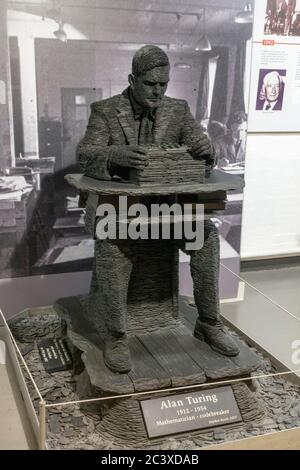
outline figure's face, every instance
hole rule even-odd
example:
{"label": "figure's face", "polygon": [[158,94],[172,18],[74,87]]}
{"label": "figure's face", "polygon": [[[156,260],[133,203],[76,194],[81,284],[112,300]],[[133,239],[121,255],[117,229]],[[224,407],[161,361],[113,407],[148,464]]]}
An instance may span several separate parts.
{"label": "figure's face", "polygon": [[169,79],[169,73],[170,69],[169,66],[162,66],[160,67],[156,67],[142,75],[136,77],[132,75],[129,75],[129,81],[134,98],[140,105],[146,108],[155,108],[160,106],[163,97],[166,91],[168,85]]}
{"label": "figure's face", "polygon": [[270,77],[269,77],[265,84],[266,99],[270,102],[276,101],[279,97],[280,91],[280,82],[278,77],[276,76],[272,76]]}
{"label": "figure's face", "polygon": [[231,126],[233,137],[234,137],[238,140],[240,140],[244,141],[246,137],[247,129],[247,125],[245,121],[241,123],[233,123]]}

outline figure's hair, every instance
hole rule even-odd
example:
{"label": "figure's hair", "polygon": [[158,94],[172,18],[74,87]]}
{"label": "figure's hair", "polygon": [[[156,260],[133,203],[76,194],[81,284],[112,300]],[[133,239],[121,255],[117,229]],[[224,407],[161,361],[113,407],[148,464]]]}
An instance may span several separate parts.
{"label": "figure's hair", "polygon": [[137,76],[142,75],[156,67],[163,66],[169,66],[169,60],[167,55],[162,49],[157,46],[153,45],[145,45],[136,52],[133,58],[132,63],[132,75]]}
{"label": "figure's hair", "polygon": [[264,76],[261,89],[260,91],[259,98],[262,102],[263,101],[266,99],[266,95],[265,90],[266,85],[270,78],[274,77],[278,78],[280,89],[281,91],[284,82],[282,76],[276,71],[271,71]]}
{"label": "figure's hair", "polygon": [[274,77],[278,78],[280,85],[282,85],[283,81],[283,79],[281,75],[276,71],[272,71],[268,73],[264,76],[263,83],[265,85],[267,83],[270,78]]}
{"label": "figure's hair", "polygon": [[208,123],[207,130],[210,137],[213,140],[217,138],[226,134],[226,125],[218,121],[213,120]]}

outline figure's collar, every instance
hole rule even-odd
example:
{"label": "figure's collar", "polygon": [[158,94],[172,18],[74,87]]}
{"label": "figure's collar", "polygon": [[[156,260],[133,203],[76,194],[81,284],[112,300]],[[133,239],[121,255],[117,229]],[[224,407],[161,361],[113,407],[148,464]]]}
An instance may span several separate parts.
{"label": "figure's collar", "polygon": [[[127,140],[128,144],[133,145],[137,144],[136,128],[134,118],[134,113],[133,106],[130,101],[129,94],[129,87],[124,90],[119,99],[119,101],[116,109],[117,113],[117,117],[125,135]],[[154,140],[155,144],[159,145],[162,143],[167,130],[172,113],[170,112],[170,108],[166,107],[166,96],[162,100],[161,106],[155,109],[154,132]]]}

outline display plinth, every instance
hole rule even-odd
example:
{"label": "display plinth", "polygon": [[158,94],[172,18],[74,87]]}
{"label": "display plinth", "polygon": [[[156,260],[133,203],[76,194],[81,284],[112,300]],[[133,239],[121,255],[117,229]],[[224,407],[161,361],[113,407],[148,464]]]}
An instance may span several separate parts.
{"label": "display plinth", "polygon": [[[241,347],[240,355],[231,359],[214,352],[205,343],[195,339],[192,335],[193,324],[197,316],[196,309],[184,300],[180,301],[180,316],[185,325],[169,331],[163,331],[160,338],[156,333],[131,337],[130,346],[134,359],[133,370],[128,374],[114,374],[104,365],[101,349],[97,347],[98,337],[85,321],[84,326],[79,322],[84,305],[87,299],[83,296],[65,299],[64,307],[60,306],[35,308],[18,315],[9,323],[21,349],[28,358],[26,349],[30,343],[30,368],[48,404],[53,403],[46,418],[50,442],[57,441],[57,445],[72,445],[72,433],[69,427],[81,426],[84,440],[88,437],[89,433],[106,448],[144,448],[154,446],[163,446],[165,441],[171,438],[168,435],[149,439],[141,408],[141,401],[162,395],[171,400],[178,392],[175,387],[181,387],[194,385],[199,394],[209,393],[210,387],[224,386],[223,379],[227,379],[232,390],[242,418],[240,423],[224,423],[221,427],[229,432],[241,432],[252,423],[261,423],[265,418],[265,410],[250,389],[249,373],[262,364],[259,356],[242,341],[238,340]],[[44,370],[37,345],[46,338],[63,338],[66,331],[66,324],[61,318],[66,316],[69,307],[76,329],[68,328],[68,337],[72,340],[73,346],[72,354],[73,358],[74,370],[50,373]],[[219,425],[202,429],[176,433],[176,439],[189,439],[201,442],[213,429],[218,437]],[[108,397],[116,394],[120,395],[118,399],[87,403],[85,400]],[[98,380],[98,387],[91,383],[89,372],[93,366],[97,371],[91,375]],[[122,396],[136,392],[145,392],[142,396]],[[75,405],[54,406],[69,401]],[[190,395],[195,388],[189,388],[185,394]],[[238,379],[237,383],[230,384],[230,378]],[[152,353],[144,345],[153,345]],[[196,387],[205,382],[205,387],[200,389]],[[80,440],[77,435],[76,445],[80,445]],[[202,361],[200,367],[196,360]],[[56,313],[60,310],[60,318]]]}
{"label": "display plinth", "polygon": [[[77,391],[80,384],[84,385],[84,380],[89,380],[86,373],[82,374],[78,371],[80,380],[69,370],[49,374],[44,368],[37,344],[47,338],[61,338],[65,329],[53,306],[28,309],[15,316],[9,323],[13,335],[33,376],[47,407],[47,446],[52,449],[66,448],[87,449],[134,449],[138,448],[157,449],[197,449],[226,440],[235,440],[299,426],[299,419],[294,412],[298,410],[299,387],[289,382],[290,372],[283,376],[272,366],[270,362],[259,350],[250,348],[260,360],[260,368],[250,375],[255,377],[257,386],[255,392],[246,385],[251,383],[251,379],[237,375],[232,379],[209,380],[205,383],[178,390],[170,387],[147,392],[140,392],[142,396],[127,397],[122,394],[112,400],[105,394],[93,398],[92,402],[86,403],[87,396],[82,402],[83,394],[79,396]],[[178,394],[192,395],[196,390],[200,395],[209,393],[215,387],[221,388],[225,385],[231,386],[242,418],[242,422],[186,432],[182,434],[153,438],[148,438],[141,411],[141,400],[154,399],[160,397],[172,400]],[[179,304],[180,310],[191,324],[197,316],[195,308],[182,299]],[[34,408],[39,409],[39,399],[29,379],[27,384]],[[249,297],[249,312],[253,303],[253,297]],[[262,306],[268,305],[268,300],[262,297]],[[253,290],[253,295],[261,296]]]}
{"label": "display plinth", "polygon": [[[279,373],[278,364],[272,365],[265,353],[256,348],[250,348],[259,357],[261,364],[258,370],[251,374],[251,378],[236,376],[232,379],[210,380],[204,383],[179,390],[170,387],[147,392],[140,392],[142,396],[127,397],[121,394],[112,400],[106,394],[87,403],[77,391],[79,383],[89,379],[86,374],[80,374],[79,382],[71,370],[50,373],[45,370],[37,345],[46,339],[61,338],[65,328],[53,307],[27,308],[8,322],[11,332],[14,337],[46,405],[46,446],[51,449],[137,449],[167,450],[186,449],[195,450],[225,441],[233,441],[299,426],[299,386],[292,383],[294,374],[284,368],[285,374]],[[186,433],[149,439],[140,410],[142,400],[162,398],[172,400],[179,394],[191,395],[196,392],[201,395],[211,393],[212,387],[221,389],[225,385],[232,388],[243,422],[185,432]],[[266,312],[269,307],[276,316],[277,308],[273,302],[247,285],[244,302],[248,308],[246,314],[251,314],[253,305],[259,305],[261,311]],[[27,384],[29,396],[36,411],[38,413],[40,400],[32,383],[24,370],[20,369]],[[197,316],[196,309],[183,300],[179,302],[180,311],[188,320],[191,325]],[[253,379],[257,387],[251,389],[247,386]]]}

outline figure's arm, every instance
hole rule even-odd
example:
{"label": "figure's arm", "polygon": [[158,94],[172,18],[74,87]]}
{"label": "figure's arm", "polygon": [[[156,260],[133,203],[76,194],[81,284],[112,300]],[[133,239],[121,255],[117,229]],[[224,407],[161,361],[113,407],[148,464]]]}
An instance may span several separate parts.
{"label": "figure's arm", "polygon": [[200,126],[195,120],[190,111],[189,107],[187,103],[185,103],[184,117],[183,121],[183,125],[181,133],[181,143],[187,145],[191,149],[191,153],[194,158],[204,159],[207,165],[212,168],[215,164],[215,149],[210,140],[203,131]]}
{"label": "figure's arm", "polygon": [[148,164],[148,160],[144,150],[137,146],[117,145],[111,145],[111,135],[109,127],[104,115],[96,104],[92,104],[91,109],[91,113],[85,135],[79,144],[77,150],[80,167],[84,175],[103,180],[110,180],[112,176],[116,175],[123,176],[122,168],[127,167],[139,169],[143,169]]}
{"label": "figure's arm", "polygon": [[102,113],[98,110],[95,103],[91,105],[91,113],[85,135],[79,144],[77,150],[78,157],[81,171],[86,175],[96,178],[107,180],[111,179],[109,159],[109,150],[108,146],[110,137],[109,128]]}

